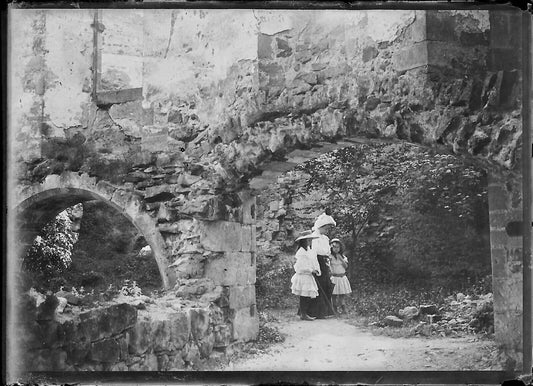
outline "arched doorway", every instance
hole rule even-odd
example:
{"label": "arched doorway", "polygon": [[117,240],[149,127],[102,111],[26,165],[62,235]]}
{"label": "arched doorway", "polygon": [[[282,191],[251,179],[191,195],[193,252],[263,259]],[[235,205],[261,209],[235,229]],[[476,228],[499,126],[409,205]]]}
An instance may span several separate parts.
{"label": "arched doorway", "polygon": [[173,279],[168,268],[169,263],[164,241],[151,217],[142,211],[140,201],[130,192],[116,189],[110,193],[102,189],[102,184],[88,184],[87,181],[94,182],[75,173],[65,173],[60,176],[51,176],[41,184],[28,189],[17,197],[16,205],[13,212],[16,223],[15,237],[20,241],[15,244],[19,247],[15,252],[15,256],[22,256],[27,250],[41,229],[59,213],[76,204],[97,201],[109,206],[111,210],[115,210],[126,218],[142,235],[150,247],[161,276],[162,288],[172,287]]}

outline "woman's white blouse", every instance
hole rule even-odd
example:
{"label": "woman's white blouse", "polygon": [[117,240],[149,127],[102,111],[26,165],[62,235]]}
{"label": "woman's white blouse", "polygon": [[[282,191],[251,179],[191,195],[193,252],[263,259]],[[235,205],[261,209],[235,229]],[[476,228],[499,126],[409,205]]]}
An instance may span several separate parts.
{"label": "woman's white blouse", "polygon": [[312,240],[312,250],[316,252],[317,255],[324,255],[329,256],[331,253],[329,238],[326,235],[320,234],[318,230],[317,230],[313,232],[313,236],[318,236],[318,238]]}

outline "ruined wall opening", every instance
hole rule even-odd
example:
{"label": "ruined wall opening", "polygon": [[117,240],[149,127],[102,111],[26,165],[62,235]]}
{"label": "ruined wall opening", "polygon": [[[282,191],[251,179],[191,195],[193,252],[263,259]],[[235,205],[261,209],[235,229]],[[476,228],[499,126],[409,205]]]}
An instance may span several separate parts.
{"label": "ruined wall opening", "polygon": [[[27,257],[34,251],[34,261],[51,249],[48,245],[42,248],[36,247],[36,238],[42,241],[46,236],[44,230],[47,226],[49,239],[64,240],[71,237],[67,247],[62,249],[68,262],[60,274],[54,274],[53,282],[47,282],[45,290],[56,292],[63,287],[69,290],[82,288],[87,291],[95,290],[102,292],[111,288],[119,289],[124,286],[139,287],[147,293],[159,290],[164,286],[164,272],[165,268],[152,252],[158,248],[150,246],[150,235],[144,235],[143,230],[138,228],[132,219],[113,203],[92,192],[79,189],[68,188],[47,190],[29,198],[19,205],[17,214],[19,229],[18,236],[22,245],[18,252],[20,259],[28,261]],[[62,218],[69,223],[61,229],[52,229],[58,218]],[[53,249],[56,244],[49,242]]]}
{"label": "ruined wall opening", "polygon": [[[296,318],[298,299],[290,290],[295,250],[294,240],[302,230],[311,229],[316,218],[326,210],[336,219],[337,225],[328,236],[343,240],[349,262],[347,273],[353,292],[347,298],[348,312],[337,316],[355,321],[359,319],[376,332],[389,324],[392,318],[413,337],[461,338],[467,336],[483,336],[490,348],[483,352],[483,359],[460,369],[510,369],[520,364],[509,358],[500,344],[502,330],[493,301],[501,296],[499,257],[494,251],[494,229],[508,229],[507,222],[493,216],[495,175],[508,182],[509,190],[519,195],[518,176],[476,156],[452,154],[449,150],[404,142],[366,139],[350,146],[339,145],[337,149],[327,152],[318,148],[297,152],[300,162],[290,170],[283,170],[279,163],[264,165],[263,188],[257,192],[257,279],[256,284],[257,304],[260,315],[273,315],[283,321]],[[467,345],[465,349],[473,353],[481,348]],[[295,160],[296,156],[291,153],[286,158]],[[416,317],[405,314],[416,311]],[[447,364],[459,368],[460,363]],[[259,178],[252,183],[260,184]]]}

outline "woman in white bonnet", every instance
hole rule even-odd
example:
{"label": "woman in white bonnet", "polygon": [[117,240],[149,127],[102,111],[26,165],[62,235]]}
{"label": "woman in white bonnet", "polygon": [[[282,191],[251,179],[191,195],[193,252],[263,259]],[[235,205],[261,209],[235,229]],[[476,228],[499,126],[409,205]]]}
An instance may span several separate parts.
{"label": "woman in white bonnet", "polygon": [[334,311],[332,305],[332,295],[334,286],[331,279],[331,273],[329,261],[329,257],[331,253],[329,238],[326,234],[330,231],[331,227],[336,226],[336,221],[326,212],[318,216],[313,227],[313,234],[317,238],[312,240],[312,250],[316,253],[320,268],[321,276],[314,276],[318,286],[318,297],[312,299],[308,310],[308,314],[313,317],[319,318],[325,318],[334,315]]}

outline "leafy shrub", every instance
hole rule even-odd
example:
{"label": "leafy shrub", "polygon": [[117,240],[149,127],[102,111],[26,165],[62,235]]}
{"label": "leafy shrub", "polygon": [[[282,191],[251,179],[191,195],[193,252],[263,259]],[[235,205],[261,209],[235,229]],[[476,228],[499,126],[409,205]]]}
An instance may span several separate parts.
{"label": "leafy shrub", "polygon": [[57,290],[63,283],[61,276],[63,272],[70,267],[72,260],[72,249],[78,238],[78,233],[72,229],[72,221],[69,216],[69,211],[68,209],[58,214],[52,221],[45,225],[31,246],[22,263],[22,268],[26,273],[24,280],[31,281],[33,285],[43,290]]}
{"label": "leafy shrub", "polygon": [[296,303],[296,296],[292,295],[290,288],[291,279],[294,273],[293,267],[287,263],[276,266],[268,262],[262,263],[258,260],[257,270],[256,273],[257,277],[256,282],[256,293],[258,309],[262,310],[268,308],[284,308],[292,306]]}
{"label": "leafy shrub", "polygon": [[140,287],[139,288],[136,282],[136,281],[125,280],[123,285],[119,292],[123,295],[126,296],[130,296],[137,297],[142,295],[142,291]]}

